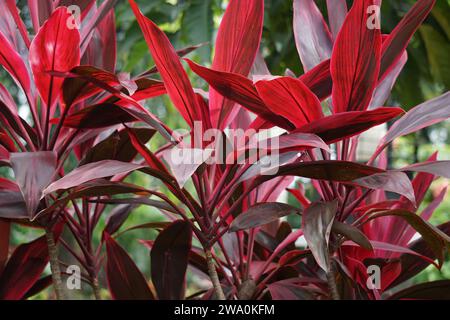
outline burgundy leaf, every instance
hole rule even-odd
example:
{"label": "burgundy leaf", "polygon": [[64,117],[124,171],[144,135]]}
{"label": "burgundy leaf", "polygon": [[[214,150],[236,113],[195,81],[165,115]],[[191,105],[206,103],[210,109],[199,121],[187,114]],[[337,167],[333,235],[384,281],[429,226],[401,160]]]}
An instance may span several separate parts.
{"label": "burgundy leaf", "polygon": [[335,199],[335,201],[323,203],[321,202],[312,203],[304,212],[302,216],[302,227],[304,231],[305,239],[318,265],[326,272],[328,272],[330,265],[328,247],[328,243],[335,215],[337,211],[338,202]]}
{"label": "burgundy leaf", "polygon": [[9,255],[10,234],[11,228],[11,222],[7,221],[0,220],[0,275],[1,275]]}
{"label": "burgundy leaf", "polygon": [[112,126],[118,124],[138,121],[138,119],[133,116],[122,108],[114,104],[107,103],[103,103],[90,106],[82,109],[68,116],[64,121],[64,126],[72,128],[84,129],[101,128]]}
{"label": "burgundy leaf", "polygon": [[[124,129],[119,132],[115,131],[108,137],[98,143],[86,153],[84,157],[79,164],[80,166],[88,163],[97,162],[103,160],[115,160],[125,162],[131,162],[136,157],[137,153],[136,149],[132,145],[128,132]],[[144,144],[148,142],[155,134],[155,130],[147,128],[130,128],[129,130],[133,131],[138,140]]]}
{"label": "burgundy leaf", "polygon": [[48,262],[47,244],[45,236],[43,236],[29,243],[23,244],[16,248],[16,249],[11,256],[0,277],[0,298],[7,300],[17,300],[22,299],[29,289],[34,285],[41,275],[45,268]]}
{"label": "burgundy leaf", "polygon": [[424,300],[430,299],[431,300],[445,300],[450,299],[450,280],[439,280],[430,282],[418,284],[399,291],[392,295],[387,298],[390,300],[405,299],[409,300],[413,299]]}
{"label": "burgundy leaf", "polygon": [[162,231],[158,236],[155,241],[151,251],[151,269],[152,277],[159,299],[168,300],[174,299],[178,300],[184,297],[185,276],[188,262],[189,253],[191,249],[192,233],[192,229],[189,222],[179,220],[174,222]]}
{"label": "burgundy leaf", "polygon": [[298,78],[321,100],[323,100],[331,95],[332,89],[332,82],[330,74],[330,59],[324,61],[315,67],[304,74]]}
{"label": "burgundy leaf", "polygon": [[375,27],[369,28],[368,22],[369,20],[368,7],[374,5],[375,0],[360,0],[354,2],[353,6],[349,12],[337,37],[333,50],[330,69],[333,82],[332,97],[333,95],[333,105],[335,113],[347,111],[364,111],[368,106],[377,83],[380,66],[381,52],[381,34],[379,29]]}
{"label": "burgundy leaf", "polygon": [[230,226],[229,232],[236,232],[236,231],[249,229],[264,225],[277,220],[282,217],[295,213],[299,213],[302,211],[300,209],[287,204],[275,202],[268,202],[264,203],[260,203],[254,205],[234,219]]}
{"label": "burgundy leaf", "polygon": [[344,236],[348,239],[358,244],[362,247],[368,250],[373,250],[373,248],[369,240],[365,234],[360,230],[354,226],[350,224],[340,222],[335,220],[333,223],[332,227],[332,231],[340,234]]}
{"label": "burgundy leaf", "polygon": [[118,300],[154,300],[154,297],[144,277],[140,271],[124,249],[107,233],[104,233],[104,237],[106,245],[107,257],[106,272],[108,285],[113,299]]}
{"label": "burgundy leaf", "polygon": [[89,181],[101,178],[104,178],[137,170],[144,167],[143,165],[113,160],[103,160],[94,163],[90,163],[77,168],[62,178],[56,181],[50,185],[44,190],[44,194],[49,194],[58,190],[63,190],[68,189]]}

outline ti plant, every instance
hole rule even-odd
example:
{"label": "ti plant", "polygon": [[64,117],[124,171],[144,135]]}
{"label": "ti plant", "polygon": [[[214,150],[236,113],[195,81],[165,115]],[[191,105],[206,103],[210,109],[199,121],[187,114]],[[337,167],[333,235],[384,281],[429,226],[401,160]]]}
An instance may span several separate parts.
{"label": "ti plant", "polygon": [[[105,286],[113,299],[415,299],[448,297],[450,280],[431,282],[405,288],[404,283],[430,265],[443,266],[450,242],[450,221],[436,227],[427,222],[447,194],[444,187],[428,206],[420,206],[432,182],[439,177],[449,178],[450,161],[439,161],[436,152],[427,161],[393,169],[387,167],[386,149],[395,139],[447,119],[450,114],[450,93],[423,103],[405,113],[401,107],[384,106],[407,59],[407,45],[432,8],[435,0],[418,0],[389,34],[381,34],[379,10],[381,0],[354,0],[349,11],[345,0],[327,1],[328,23],[313,0],[293,0],[295,42],[305,73],[299,76],[288,70],[281,76],[271,75],[260,52],[264,12],[264,0],[230,0],[218,30],[211,67],[205,67],[182,57],[199,46],[176,51],[163,31],[140,11],[135,1],[128,0],[156,65],[135,77],[115,72],[114,1],[105,1],[97,8],[95,1],[46,1],[49,5],[29,7],[36,34],[31,41],[13,1],[5,1],[0,18],[9,24],[0,24],[0,62],[21,88],[26,98],[32,121],[20,116],[16,104],[6,88],[0,86],[0,165],[11,169],[14,178],[0,178],[0,298],[24,299],[53,284],[58,299],[66,296],[57,248],[67,251],[83,269],[81,278],[92,286],[97,299]],[[147,280],[117,239],[121,234],[139,228],[151,228],[160,232],[154,241],[141,241],[150,251],[151,280]],[[167,126],[142,105],[142,101],[166,94],[189,128],[181,132]],[[19,246],[9,257],[9,230],[12,223],[45,229],[47,236]],[[357,156],[363,133],[387,122],[391,124],[367,161]],[[139,206],[157,207],[166,220],[122,228],[132,210]],[[124,181],[132,172],[160,181],[161,188],[152,188]],[[194,86],[182,63],[209,85],[208,92]],[[168,141],[153,152],[146,143],[156,134]],[[298,201],[295,206],[280,202],[280,194],[287,189]],[[68,27],[74,16],[69,10],[74,3],[82,10],[75,28]],[[301,220],[300,228],[292,229],[285,216]],[[40,277],[49,260],[53,276]],[[304,192],[306,183],[312,184],[314,195],[310,198]],[[378,270],[378,281],[370,282],[369,270]],[[207,286],[197,287],[194,278],[207,279]],[[67,228],[73,243],[61,234]],[[106,285],[98,281],[105,273]]]}

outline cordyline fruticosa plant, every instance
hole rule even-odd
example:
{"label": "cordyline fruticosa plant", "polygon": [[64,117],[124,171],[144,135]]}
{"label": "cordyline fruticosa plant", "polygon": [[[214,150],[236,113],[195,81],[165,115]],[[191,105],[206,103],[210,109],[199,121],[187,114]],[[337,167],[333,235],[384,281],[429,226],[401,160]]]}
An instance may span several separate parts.
{"label": "cordyline fruticosa plant", "polygon": [[[50,285],[50,277],[39,278],[50,257],[53,285],[59,299],[65,295],[56,247],[67,250],[83,267],[82,278],[93,286],[96,297],[100,298],[99,276],[104,269],[110,296],[115,299],[366,299],[441,298],[448,296],[449,280],[421,284],[401,290],[394,289],[431,264],[441,268],[449,248],[450,221],[437,227],[427,221],[446,194],[445,188],[425,209],[417,211],[431,183],[439,176],[449,178],[449,161],[438,161],[436,152],[425,162],[388,170],[385,149],[394,139],[447,119],[450,114],[450,97],[448,93],[419,105],[406,113],[399,107],[384,107],[396,79],[407,60],[406,47],[436,1],[418,0],[389,35],[381,34],[377,12],[382,1],[356,0],[348,11],[345,0],[328,0],[328,25],[313,0],[294,0],[294,36],[305,73],[299,77],[287,70],[285,77],[271,75],[258,51],[263,27],[264,0],[230,0],[219,28],[210,69],[185,59],[191,70],[210,84],[209,93],[193,87],[179,58],[196,47],[176,51],[162,31],[140,12],[136,2],[129,1],[156,66],[133,78],[115,71],[113,1],[106,1],[97,8],[95,1],[44,1],[29,8],[36,33],[32,41],[20,19],[14,1],[5,1],[2,18],[0,62],[25,93],[33,120],[30,124],[19,116],[13,97],[1,86],[0,164],[11,167],[16,180],[0,179],[0,215],[3,219],[0,247],[0,297],[21,300]],[[155,241],[142,241],[150,250],[151,282],[147,281],[124,249],[116,241],[120,234],[138,228],[152,228],[160,231]],[[191,130],[182,134],[174,133],[139,102],[166,93]],[[357,151],[361,132],[389,121],[393,123],[367,163],[358,162]],[[10,222],[46,229],[47,236],[19,246],[8,258]],[[141,205],[155,206],[167,217],[166,222],[151,222],[118,232],[134,207]],[[294,177],[310,178],[318,197],[307,199],[302,185],[289,190],[298,201],[298,207],[276,202],[282,191],[292,184]],[[162,181],[163,189],[155,190],[123,182],[129,173],[136,171]],[[266,139],[264,156],[254,158],[256,132],[277,127],[283,129],[281,136]],[[208,277],[213,286],[186,294],[186,274],[189,265],[194,275]],[[82,8],[80,28],[68,28],[67,20],[72,18],[66,7],[74,3]],[[145,144],[157,132],[167,139],[167,144],[152,152]],[[379,267],[381,284],[368,286],[368,267]],[[294,231],[282,217],[293,214],[301,218],[301,228]],[[103,230],[97,224],[109,206],[113,207]],[[228,129],[254,129],[245,135],[230,137]],[[70,245],[60,234],[67,227],[77,246]],[[298,249],[294,243],[303,235],[308,246]],[[178,154],[187,161],[175,162],[172,154]],[[211,131],[216,133],[213,139],[203,139]]]}

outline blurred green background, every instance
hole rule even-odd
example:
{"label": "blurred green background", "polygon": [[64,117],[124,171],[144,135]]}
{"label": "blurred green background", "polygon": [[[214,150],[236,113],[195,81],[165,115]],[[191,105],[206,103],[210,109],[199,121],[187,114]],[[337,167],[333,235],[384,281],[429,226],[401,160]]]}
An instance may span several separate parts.
{"label": "blurred green background", "polygon": [[[413,38],[408,48],[409,59],[396,84],[387,105],[400,106],[406,110],[424,101],[437,96],[450,89],[450,19],[450,0],[438,0],[431,14]],[[176,49],[205,42],[209,43],[188,56],[204,65],[210,65],[212,59],[214,38],[228,0],[137,0],[142,11],[165,31]],[[292,0],[265,0],[265,17],[261,50],[270,70],[274,74],[283,74],[288,68],[299,75],[303,72],[295,46],[292,29]],[[120,0],[115,8],[117,25],[117,72],[129,72],[133,76],[141,73],[153,65],[147,46],[127,1]],[[419,161],[425,161],[435,150],[439,151],[439,160],[450,160],[449,132],[450,122],[447,121],[397,140],[389,151],[390,167],[397,167]],[[141,239],[152,240],[156,235],[155,230],[141,229],[125,234],[119,238],[120,243],[126,248],[146,276],[150,275],[148,250],[136,240]],[[382,32],[389,33],[416,0],[404,0],[402,1],[383,1],[382,10]],[[186,127],[178,113],[166,98],[157,98],[146,102],[148,108],[172,128]],[[162,219],[155,209],[140,207],[133,212],[124,227]],[[418,282],[443,278],[450,278],[450,264],[448,261],[441,272],[431,267],[420,274],[414,281]],[[446,199],[435,213],[431,223],[437,224],[450,220],[450,198],[447,194]],[[13,244],[31,240],[36,231],[16,226],[13,233]],[[434,183],[426,198],[425,205],[430,202],[445,182],[441,179]],[[133,175],[130,179],[135,183],[149,186],[158,183],[141,175]],[[26,1],[20,0],[18,4],[27,25],[31,25],[27,14]],[[15,88],[8,76],[1,69],[0,80],[9,88]],[[194,86],[206,88],[205,83],[193,74],[186,68],[193,80]],[[326,7],[325,0],[316,0],[326,19]],[[157,138],[152,140],[152,147],[157,147],[163,141]],[[85,291],[80,297],[90,293]],[[10,93],[16,97],[14,90]]]}

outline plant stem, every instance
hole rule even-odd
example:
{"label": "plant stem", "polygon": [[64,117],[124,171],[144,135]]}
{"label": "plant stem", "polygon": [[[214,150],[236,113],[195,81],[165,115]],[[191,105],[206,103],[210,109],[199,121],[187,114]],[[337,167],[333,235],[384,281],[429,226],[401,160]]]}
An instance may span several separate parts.
{"label": "plant stem", "polygon": [[57,300],[66,300],[66,296],[63,287],[61,276],[61,272],[59,264],[58,254],[58,250],[55,242],[53,232],[47,228],[46,232],[46,236],[49,256],[50,265],[52,276],[53,284]]}
{"label": "plant stem", "polygon": [[326,275],[330,292],[331,296],[333,300],[340,300],[340,296],[338,291],[335,277],[334,268],[334,264],[332,261],[330,264],[330,268]]}
{"label": "plant stem", "polygon": [[99,286],[98,279],[95,277],[93,277],[91,283],[92,283],[92,287],[94,295],[96,300],[101,300],[100,288]]}
{"label": "plant stem", "polygon": [[221,286],[220,282],[215,266],[213,257],[211,253],[211,248],[205,248],[205,254],[208,268],[208,272],[214,288],[216,296],[218,300],[226,300],[223,290]]}

